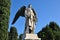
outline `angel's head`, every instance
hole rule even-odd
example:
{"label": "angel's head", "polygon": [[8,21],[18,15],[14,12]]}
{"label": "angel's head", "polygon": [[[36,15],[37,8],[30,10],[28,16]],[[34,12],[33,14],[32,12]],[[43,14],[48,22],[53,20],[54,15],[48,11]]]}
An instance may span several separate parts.
{"label": "angel's head", "polygon": [[32,8],[32,5],[30,4],[29,3],[28,8]]}

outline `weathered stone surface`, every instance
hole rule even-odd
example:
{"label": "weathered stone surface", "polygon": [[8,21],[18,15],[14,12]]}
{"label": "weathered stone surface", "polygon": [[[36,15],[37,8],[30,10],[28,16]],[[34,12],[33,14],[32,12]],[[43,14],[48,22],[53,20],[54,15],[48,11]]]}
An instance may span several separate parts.
{"label": "weathered stone surface", "polygon": [[26,34],[25,40],[40,40],[42,39],[38,38],[37,34]]}

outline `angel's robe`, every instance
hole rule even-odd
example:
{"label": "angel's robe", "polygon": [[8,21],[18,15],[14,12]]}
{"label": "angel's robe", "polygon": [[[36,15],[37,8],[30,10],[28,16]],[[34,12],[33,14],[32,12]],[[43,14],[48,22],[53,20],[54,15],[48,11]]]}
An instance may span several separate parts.
{"label": "angel's robe", "polygon": [[33,21],[34,19],[34,14],[32,10],[30,9],[32,8],[28,8],[25,10],[25,14],[26,22],[25,24],[27,28],[27,33],[29,33],[29,29],[34,30],[35,22]]}

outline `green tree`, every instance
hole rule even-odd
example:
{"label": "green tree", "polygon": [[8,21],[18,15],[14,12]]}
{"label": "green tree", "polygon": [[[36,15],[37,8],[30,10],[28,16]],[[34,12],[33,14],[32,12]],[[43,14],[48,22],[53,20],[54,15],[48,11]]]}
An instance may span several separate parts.
{"label": "green tree", "polygon": [[7,40],[18,40],[18,36],[17,29],[15,27],[11,27],[10,30],[9,35],[9,39]]}
{"label": "green tree", "polygon": [[58,40],[60,40],[60,28],[58,24],[54,22],[50,22],[50,25],[49,23],[50,29],[51,27],[54,35],[54,39],[57,40],[58,37]]}
{"label": "green tree", "polygon": [[47,24],[46,27],[44,27],[41,31],[37,33],[39,38],[41,38],[43,40],[60,40],[60,29],[58,25],[54,22],[50,22],[48,26]]}
{"label": "green tree", "polygon": [[10,12],[10,0],[0,0],[0,40],[8,40],[8,25]]}
{"label": "green tree", "polygon": [[20,34],[19,36],[19,40],[23,40],[22,39],[23,34]]}

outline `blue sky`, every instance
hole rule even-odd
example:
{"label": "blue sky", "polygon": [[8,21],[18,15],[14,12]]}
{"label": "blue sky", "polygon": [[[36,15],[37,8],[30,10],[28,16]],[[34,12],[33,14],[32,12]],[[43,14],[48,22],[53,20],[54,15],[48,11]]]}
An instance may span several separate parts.
{"label": "blue sky", "polygon": [[18,34],[19,35],[23,33],[24,32],[25,24],[25,18],[23,17],[19,17],[19,18],[14,25],[11,24],[15,15],[19,8],[23,6],[24,4],[26,7],[30,4],[32,4],[32,6],[35,10],[37,15],[38,21],[35,29],[35,33],[38,33],[41,29],[42,31],[42,28],[46,26],[48,24],[49,24],[50,21],[53,21],[60,25],[60,0],[11,0],[10,16],[9,25],[9,29],[8,29],[9,31],[11,26],[15,26],[17,28]]}

